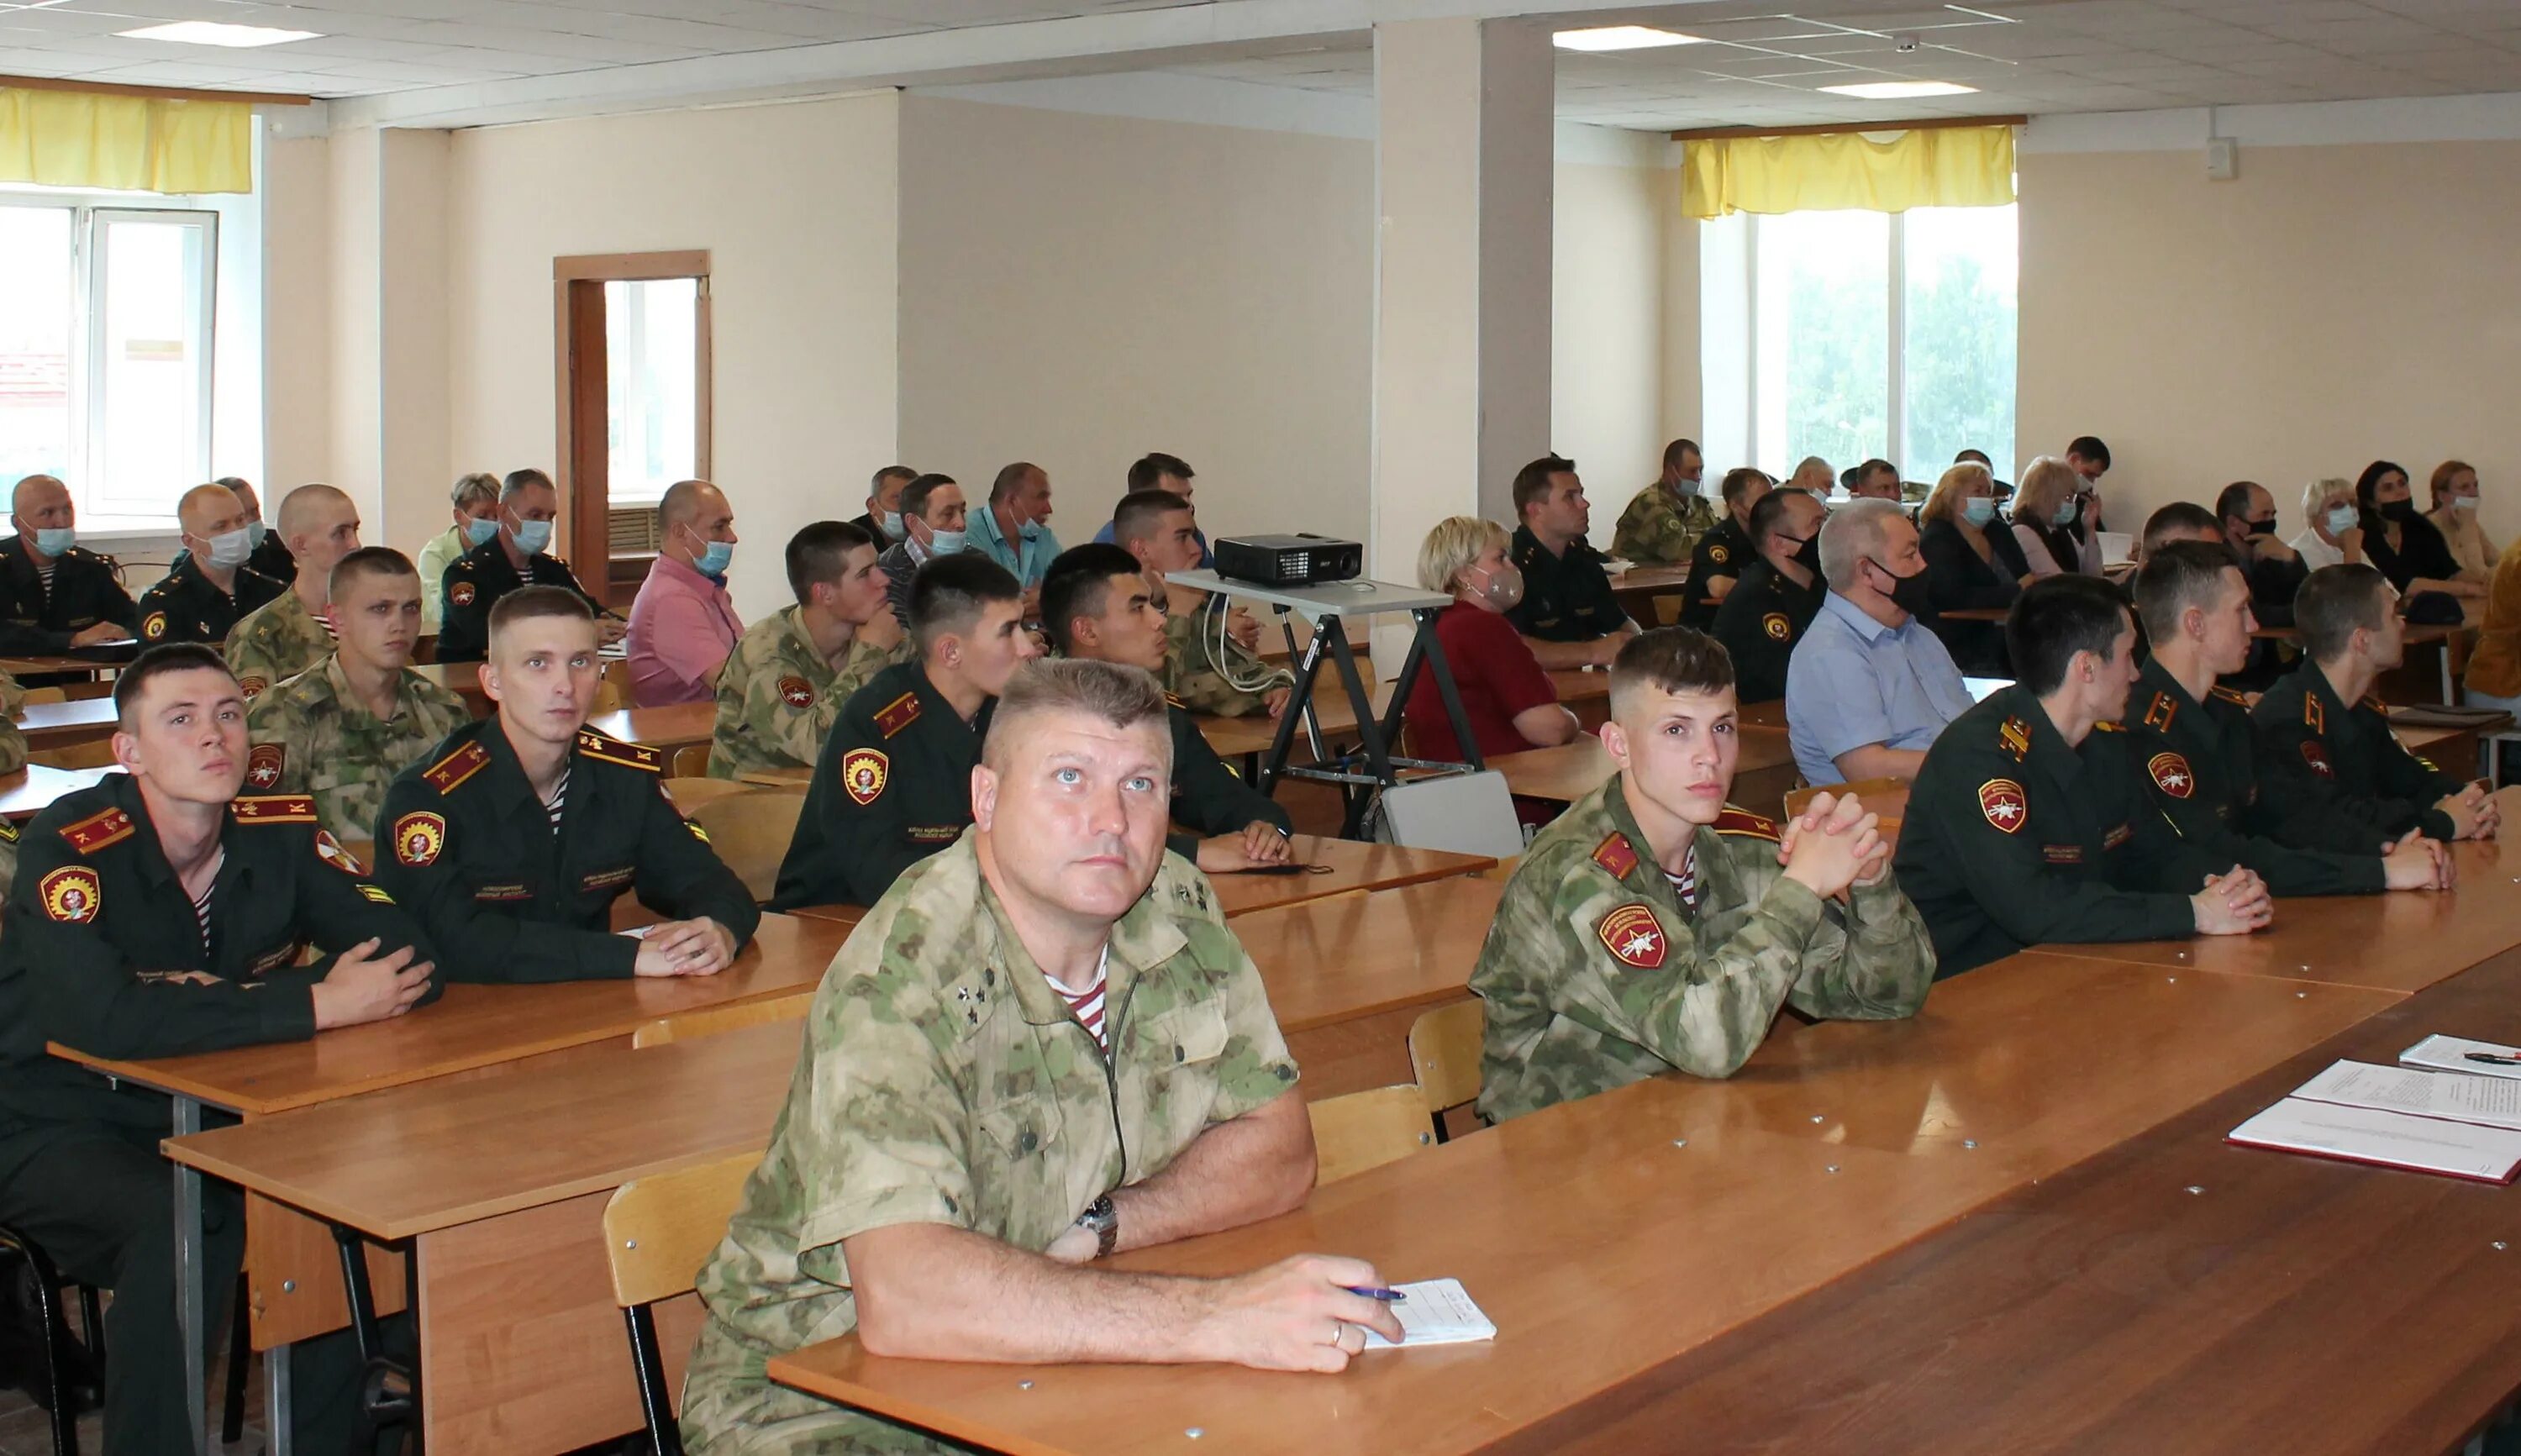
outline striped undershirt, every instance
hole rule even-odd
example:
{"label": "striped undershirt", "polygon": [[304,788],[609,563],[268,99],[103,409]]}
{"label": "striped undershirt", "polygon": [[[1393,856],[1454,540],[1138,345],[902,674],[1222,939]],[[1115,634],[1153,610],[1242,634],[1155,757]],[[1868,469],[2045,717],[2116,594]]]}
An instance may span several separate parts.
{"label": "striped undershirt", "polygon": [[1685,848],[1682,867],[1677,874],[1667,871],[1666,876],[1681,905],[1694,911],[1697,888],[1695,879],[1695,847],[1694,841]]}
{"label": "striped undershirt", "polygon": [[37,569],[40,582],[43,591],[48,599],[57,567],[57,561],[40,564]]}
{"label": "striped undershirt", "polygon": [[1053,978],[1049,982],[1068,1003],[1078,1022],[1096,1037],[1098,1045],[1108,1056],[1110,1048],[1105,1018],[1105,999],[1109,948],[1107,943],[1099,957],[1092,982],[1081,991],[1073,990]]}
{"label": "striped undershirt", "polygon": [[191,899],[206,953],[210,943],[210,905],[214,885],[206,885],[200,894]]}
{"label": "striped undershirt", "polygon": [[564,761],[561,774],[549,796],[542,799],[552,830],[555,834],[559,833],[571,771],[568,762]]}

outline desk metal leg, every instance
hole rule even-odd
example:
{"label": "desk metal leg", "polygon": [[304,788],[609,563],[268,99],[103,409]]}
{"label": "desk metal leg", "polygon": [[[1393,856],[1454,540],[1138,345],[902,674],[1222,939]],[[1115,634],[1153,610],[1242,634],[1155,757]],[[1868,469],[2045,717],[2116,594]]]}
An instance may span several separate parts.
{"label": "desk metal leg", "polygon": [[292,1398],[291,1380],[291,1348],[286,1342],[264,1352],[266,1392],[265,1413],[267,1433],[265,1450],[268,1456],[291,1456],[293,1443],[290,1415]]}
{"label": "desk metal leg", "polygon": [[[206,1296],[204,1264],[206,1237],[200,1173],[184,1165],[174,1165],[173,1208],[177,1317],[182,1347],[181,1358],[195,1451],[205,1456],[210,1451],[206,1390]],[[202,1106],[197,1100],[176,1094],[171,1100],[173,1136],[184,1137],[202,1129]]]}

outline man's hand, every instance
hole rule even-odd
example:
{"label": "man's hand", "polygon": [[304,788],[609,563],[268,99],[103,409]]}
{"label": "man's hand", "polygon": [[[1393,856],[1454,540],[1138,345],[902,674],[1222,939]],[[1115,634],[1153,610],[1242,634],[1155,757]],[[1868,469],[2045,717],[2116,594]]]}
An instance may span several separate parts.
{"label": "man's hand", "polygon": [[2392,890],[2450,889],[2455,881],[2455,863],[2447,846],[2423,836],[2421,831],[2411,830],[2386,850],[2383,859],[2386,888]]}
{"label": "man's hand", "polygon": [[1256,651],[1262,626],[1256,615],[1246,609],[1235,607],[1228,609],[1226,615],[1226,630],[1229,636],[1248,651]]}
{"label": "man's hand", "polygon": [[1876,816],[1863,808],[1854,796],[1837,796],[1824,793],[1816,796],[1781,839],[1780,855],[1786,877],[1798,881],[1824,898],[1842,895],[1860,874],[1878,873],[1883,849]]}
{"label": "man's hand", "polygon": [[700,918],[657,924],[642,938],[634,963],[634,974],[639,977],[710,976],[726,969],[735,956],[734,935],[711,919]]}
{"label": "man's hand", "polygon": [[1040,585],[1036,583],[1022,589],[1022,619],[1028,622],[1038,620],[1040,615]]}
{"label": "man's hand", "polygon": [[2264,560],[2288,561],[2296,559],[2298,553],[2274,534],[2255,535],[2251,538],[2253,555]]}
{"label": "man's hand", "polygon": [[1045,1256],[1058,1263],[1075,1266],[1092,1262],[1100,1251],[1100,1236],[1095,1230],[1077,1222],[1064,1231],[1043,1251]]}
{"label": "man's hand", "polygon": [[2190,896],[2197,933],[2212,935],[2248,933],[2269,924],[2272,917],[2272,903],[2265,883],[2252,871],[2236,865],[2231,871],[2207,877],[2200,893]]}
{"label": "man's hand", "polygon": [[377,955],[381,940],[372,937],[342,953],[326,977],[311,989],[316,1030],[324,1030],[389,1019],[406,1013],[427,990],[434,966],[429,962],[415,962],[413,948],[408,946],[387,955]]}
{"label": "man's hand", "polygon": [[121,625],[110,620],[101,620],[74,632],[69,639],[69,647],[75,649],[94,645],[105,642],[123,640],[129,635]]}
{"label": "man's hand", "polygon": [[620,641],[626,632],[626,622],[619,618],[607,616],[599,616],[596,623],[600,646],[609,646]]}
{"label": "man's hand", "polygon": [[2499,826],[2499,806],[2482,783],[2470,783],[2456,793],[2443,796],[2435,806],[2452,818],[2454,826],[2453,840],[2495,839]]}
{"label": "man's hand", "polygon": [[890,651],[902,641],[904,632],[899,619],[888,606],[855,631],[857,639],[878,650]]}
{"label": "man's hand", "polygon": [[1198,846],[1196,862],[1201,871],[1214,875],[1247,870],[1260,866],[1285,863],[1292,855],[1288,840],[1266,821],[1255,821],[1239,832],[1202,841]]}
{"label": "man's hand", "polygon": [[1214,1284],[1213,1305],[1194,1331],[1190,1353],[1198,1357],[1261,1369],[1336,1373],[1362,1347],[1367,1327],[1396,1343],[1406,1339],[1398,1318],[1385,1302],[1349,1293],[1347,1287],[1378,1287],[1382,1280],[1372,1265],[1360,1260],[1322,1254],[1306,1254]]}
{"label": "man's hand", "polygon": [[1282,717],[1292,696],[1292,685],[1282,685],[1269,690],[1261,698],[1268,716],[1274,721]]}

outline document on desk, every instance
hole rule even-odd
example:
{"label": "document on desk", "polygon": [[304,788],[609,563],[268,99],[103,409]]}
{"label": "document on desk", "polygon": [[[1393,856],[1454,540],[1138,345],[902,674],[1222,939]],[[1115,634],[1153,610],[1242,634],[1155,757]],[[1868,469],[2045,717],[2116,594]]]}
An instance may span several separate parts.
{"label": "document on desk", "polygon": [[2289,1096],[2234,1129],[2226,1138],[2234,1144],[2439,1174],[2506,1185],[2521,1168],[2521,1133],[2369,1108],[2341,1106]]}
{"label": "document on desk", "polygon": [[2353,1107],[2398,1112],[2521,1132],[2521,1082],[2494,1077],[2440,1072],[2404,1067],[2387,1067],[2340,1060],[2293,1092],[2293,1097]]}
{"label": "document on desk", "polygon": [[2398,1061],[2404,1066],[2488,1077],[2521,1078],[2521,1047],[2435,1034],[2428,1036],[2401,1054]]}
{"label": "document on desk", "polygon": [[[1389,1305],[1403,1327],[1407,1348],[1490,1341],[1495,1338],[1495,1326],[1474,1303],[1458,1280],[1449,1278],[1393,1286],[1407,1298]],[[1397,1347],[1369,1329],[1365,1336],[1365,1349]]]}

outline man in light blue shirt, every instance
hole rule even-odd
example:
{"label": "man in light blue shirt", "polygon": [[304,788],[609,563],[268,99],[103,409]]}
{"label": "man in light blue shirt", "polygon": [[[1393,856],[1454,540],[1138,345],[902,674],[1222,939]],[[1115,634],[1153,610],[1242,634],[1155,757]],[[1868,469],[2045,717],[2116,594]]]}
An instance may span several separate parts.
{"label": "man in light blue shirt", "polygon": [[1051,561],[1061,553],[1061,545],[1045,523],[1051,515],[1051,487],[1046,472],[1031,463],[1018,462],[1004,467],[995,477],[985,508],[970,516],[966,549],[987,556],[1016,576],[1024,591],[1027,620],[1037,613],[1038,588]]}
{"label": "man in light blue shirt", "polygon": [[1974,703],[1943,642],[1917,618],[1928,601],[1917,530],[1897,502],[1862,498],[1833,510],[1818,538],[1821,564],[1831,591],[1790,660],[1785,703],[1792,750],[1804,778],[1815,785],[1887,777],[1913,779],[1938,733]]}

